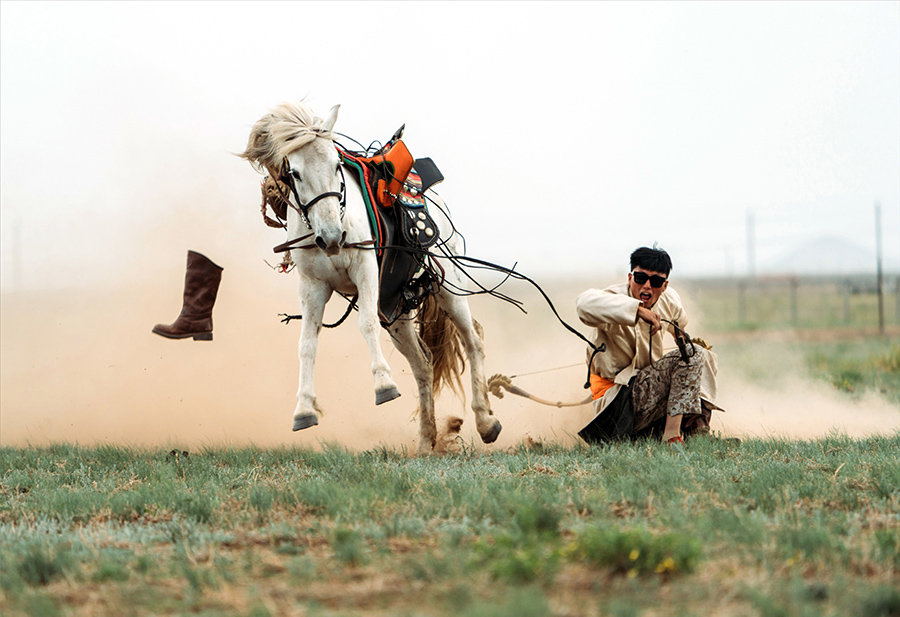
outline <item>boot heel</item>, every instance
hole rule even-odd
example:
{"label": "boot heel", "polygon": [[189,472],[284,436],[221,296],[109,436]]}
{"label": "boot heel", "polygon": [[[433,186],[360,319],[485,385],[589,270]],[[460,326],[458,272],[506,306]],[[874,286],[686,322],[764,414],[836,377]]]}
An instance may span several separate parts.
{"label": "boot heel", "polygon": [[213,340],[212,331],[208,333],[199,333],[193,335],[193,340],[198,341],[209,341]]}

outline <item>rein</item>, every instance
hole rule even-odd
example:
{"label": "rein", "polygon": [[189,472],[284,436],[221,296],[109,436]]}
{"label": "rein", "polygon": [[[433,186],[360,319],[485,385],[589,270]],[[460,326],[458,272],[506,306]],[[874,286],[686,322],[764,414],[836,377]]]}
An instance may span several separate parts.
{"label": "rein", "polygon": [[[355,308],[358,297],[358,295],[352,298],[348,298],[342,294],[340,295],[348,300],[348,306],[345,312],[339,320],[331,324],[322,324],[322,327],[327,328],[335,328],[341,325]],[[293,320],[298,320],[302,319],[302,315],[291,315],[280,313],[279,316],[284,318],[280,322],[287,324]]]}
{"label": "rein", "polygon": [[[292,246],[295,244],[303,241],[314,235],[313,232],[305,235],[288,241],[278,245],[273,248],[274,253],[280,253],[296,249],[313,249],[320,248],[315,243],[298,246]],[[370,246],[374,247],[375,243],[374,239],[364,241],[344,244],[341,248],[366,248]]]}
{"label": "rein", "polygon": [[[479,287],[481,291],[472,291],[464,293],[448,289],[447,291],[455,295],[474,295],[484,293],[509,302],[524,312],[520,301],[508,297],[498,292],[495,288],[487,289],[464,270],[464,263],[473,267],[493,270],[505,274],[507,279],[512,278],[528,282],[540,293],[561,325],[588,345],[592,351],[591,360],[596,353],[606,352],[606,345],[602,342],[598,345],[593,344],[589,339],[562,319],[552,302],[541,287],[532,279],[512,269],[489,262],[462,255],[453,255],[444,251],[439,255],[426,249],[391,245],[377,245],[374,239],[345,245],[345,248],[355,248],[373,250],[388,248],[394,248],[432,258],[444,258],[456,264],[465,275]],[[301,249],[319,248],[314,244],[295,247],[291,246],[308,238],[313,234],[309,234],[274,247],[273,252],[278,253],[296,248]],[[585,389],[589,388],[590,363],[588,369],[588,378],[585,385]]]}

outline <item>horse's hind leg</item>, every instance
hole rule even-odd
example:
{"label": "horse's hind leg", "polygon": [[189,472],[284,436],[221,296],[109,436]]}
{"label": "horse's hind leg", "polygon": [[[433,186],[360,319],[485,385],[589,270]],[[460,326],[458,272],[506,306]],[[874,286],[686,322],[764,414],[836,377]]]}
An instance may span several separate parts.
{"label": "horse's hind leg", "polygon": [[500,422],[491,412],[484,370],[484,347],[479,325],[473,319],[467,302],[464,298],[449,293],[442,289],[437,296],[441,308],[446,311],[460,333],[469,363],[472,383],[472,400],[471,405],[476,417],[476,428],[484,443],[491,443],[496,440],[502,428]]}
{"label": "horse's hind leg", "polygon": [[422,455],[430,453],[433,449],[436,441],[436,429],[433,390],[433,370],[430,351],[416,332],[414,322],[410,319],[401,319],[388,328],[390,335],[395,346],[407,359],[416,381],[419,395],[419,435],[417,449],[417,454]]}

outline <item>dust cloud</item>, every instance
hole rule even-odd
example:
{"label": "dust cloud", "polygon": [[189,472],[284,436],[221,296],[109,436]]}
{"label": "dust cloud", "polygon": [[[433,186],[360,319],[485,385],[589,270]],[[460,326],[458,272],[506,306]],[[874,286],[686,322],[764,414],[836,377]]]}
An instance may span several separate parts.
{"label": "dust cloud", "polygon": [[[415,383],[406,361],[383,333],[381,341],[403,396],[376,408],[368,352],[352,317],[339,328],[322,330],[316,367],[316,392],[324,413],[319,426],[295,433],[290,430],[298,377],[297,345],[300,323],[282,324],[278,313],[297,313],[296,276],[276,273],[264,263],[264,253],[255,260],[231,261],[228,254],[206,254],[225,269],[214,313],[214,341],[168,340],[149,332],[155,323],[172,323],[180,311],[186,251],[158,260],[166,270],[147,275],[143,286],[3,292],[0,343],[0,437],[4,446],[62,442],[191,447],[256,444],[262,446],[303,444],[312,447],[335,442],[354,450],[384,446],[415,451],[417,429]],[[478,299],[486,332],[489,370],[500,373],[514,366],[547,366],[574,358],[550,351],[552,336],[523,345],[519,332],[528,328],[529,316],[521,315],[517,331],[504,329],[502,311],[494,315],[482,310],[498,300]],[[528,435],[556,439],[577,431],[587,415],[526,406],[507,398],[494,404],[505,431],[494,448],[509,447]],[[438,420],[442,427],[453,416],[465,419],[458,438],[463,444],[478,443],[472,412],[448,389],[438,399]],[[336,321],[346,307],[339,297],[327,306],[326,322]],[[579,345],[569,346],[577,363],[582,353]],[[549,385],[539,378],[534,387]]]}
{"label": "dust cloud", "polygon": [[[186,249],[161,242],[155,260],[146,262],[140,280],[91,288],[10,291],[2,293],[0,349],[0,440],[7,447],[65,442],[184,447],[302,445],[315,448],[334,442],[356,451],[384,446],[414,453],[417,431],[415,384],[406,361],[383,333],[381,341],[403,396],[376,408],[367,350],[352,317],[340,328],[322,330],[316,367],[316,392],[325,413],[317,427],[294,433],[291,428],[298,374],[297,345],[300,323],[281,324],[278,313],[297,313],[296,276],[276,273],[265,264],[268,247],[281,241],[281,233],[272,231],[254,252],[213,245],[206,255],[225,268],[214,315],[214,341],[167,340],[149,332],[155,323],[172,323],[180,311]],[[720,355],[720,403],[728,412],[714,414],[713,429],[725,435],[815,439],[836,431],[853,437],[900,429],[900,414],[894,406],[874,396],[854,403],[802,375],[774,386],[751,385],[729,369],[729,358]],[[495,298],[476,296],[469,302],[485,333],[487,374],[515,375],[516,385],[544,399],[571,403],[585,398],[584,344],[562,328],[544,301],[524,283],[515,282],[503,289],[524,301],[527,314]],[[442,427],[455,415],[465,420],[456,440],[465,447],[502,450],[527,439],[570,445],[592,416],[591,407],[551,408],[509,394],[490,403],[504,428],[496,445],[482,446],[476,433],[472,411],[448,390],[438,398],[437,417]],[[545,287],[563,319],[584,332],[574,315],[574,298],[584,288],[609,282],[552,281]],[[346,307],[338,297],[327,307],[326,322],[336,321]]]}
{"label": "dust cloud", "polygon": [[[832,434],[859,437],[876,434],[889,434],[900,431],[900,408],[872,391],[852,398],[839,392],[827,382],[811,378],[801,351],[803,346],[797,334],[789,331],[772,337],[778,344],[772,350],[747,348],[746,343],[730,343],[724,353],[725,370],[720,356],[720,403],[728,412],[715,415],[713,428],[724,433],[746,436],[791,439],[812,439]],[[768,382],[747,379],[741,370],[728,370],[726,362],[737,353],[750,356],[749,365],[764,366],[767,362],[778,371],[778,377],[770,377]],[[741,358],[740,363],[746,372],[747,358]],[[720,335],[724,342],[728,342],[728,336]]]}

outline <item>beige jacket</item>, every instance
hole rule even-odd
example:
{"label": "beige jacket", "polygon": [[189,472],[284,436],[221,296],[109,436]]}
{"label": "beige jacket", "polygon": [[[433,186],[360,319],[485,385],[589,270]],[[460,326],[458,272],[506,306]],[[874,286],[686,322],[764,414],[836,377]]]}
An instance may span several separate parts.
{"label": "beige jacket", "polygon": [[[637,313],[641,301],[631,296],[629,287],[627,283],[610,286],[603,290],[591,289],[584,292],[577,298],[576,307],[578,318],[585,324],[594,328],[591,338],[593,345],[606,344],[606,351],[595,354],[590,372],[616,383],[594,405],[595,413],[600,413],[615,397],[622,386],[626,386],[633,375],[664,355],[663,335],[653,336],[652,356],[649,339],[650,324],[638,320]],[[686,329],[688,319],[678,293],[669,285],[652,308],[663,319],[678,323],[681,328]],[[701,397],[715,410],[717,360],[714,353],[709,352],[706,366],[701,379]],[[671,334],[675,331],[670,324],[664,324]],[[591,353],[590,348],[587,352],[588,359]]]}

